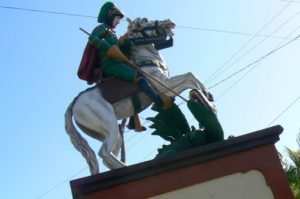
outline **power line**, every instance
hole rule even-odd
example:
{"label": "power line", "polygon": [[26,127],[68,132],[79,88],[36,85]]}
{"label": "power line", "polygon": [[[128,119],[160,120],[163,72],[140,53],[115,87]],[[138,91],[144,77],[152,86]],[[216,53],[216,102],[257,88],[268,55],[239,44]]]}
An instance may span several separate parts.
{"label": "power line", "polygon": [[209,89],[213,88],[226,81],[239,73],[252,66],[255,64],[259,63],[261,61],[272,54],[276,52],[284,47],[288,45],[294,41],[300,38],[300,35],[297,36],[293,39],[280,46],[279,47],[274,49],[265,55],[261,57],[253,62],[247,65],[241,69],[237,71],[225,78],[226,79],[221,80],[213,85],[207,88]]}
{"label": "power line", "polygon": [[194,27],[186,26],[176,25],[176,27],[177,27],[185,29],[197,30],[204,31],[213,32],[222,33],[231,34],[247,36],[263,37],[265,38],[282,39],[286,39],[285,37],[277,36],[272,36],[263,34],[259,34],[247,33],[235,31],[224,30],[214,29],[202,28],[198,27]]}
{"label": "power line", "polygon": [[97,18],[97,17],[85,15],[79,14],[70,13],[54,11],[50,11],[37,9],[25,8],[18,7],[6,6],[0,5],[0,8],[7,9],[19,10],[24,11],[35,12],[51,14],[62,15],[72,16],[79,17],[93,18]]}
{"label": "power line", "polygon": [[300,3],[300,1],[296,1],[288,0],[282,0],[280,1],[291,2],[296,3]]}
{"label": "power line", "polygon": [[84,168],[74,174],[73,175],[54,186],[49,189],[35,198],[35,199],[39,199],[51,192],[64,184],[68,182],[74,177],[78,175],[87,169],[87,167]]}
{"label": "power line", "polygon": [[[157,152],[160,146],[158,146],[158,147],[154,149],[149,153],[144,156],[140,161],[143,162],[155,153]],[[170,141],[164,141],[166,142],[162,143],[162,145],[160,143],[161,147],[164,145],[165,145]]]}
{"label": "power line", "polygon": [[[263,39],[250,49],[247,51],[231,64],[225,68],[218,74],[212,79],[210,80],[212,80],[219,76],[235,64],[244,57],[255,49],[263,43],[267,38],[265,38]],[[271,35],[278,31],[279,30],[290,21],[298,15],[299,15],[300,12],[298,12],[296,13],[284,22],[278,27],[269,34]],[[290,38],[288,37],[290,36],[286,37],[286,38]]]}
{"label": "power line", "polygon": [[271,125],[279,118],[287,111],[300,99],[300,94],[296,99],[291,102],[286,108],[275,117],[269,125],[267,125],[267,127],[271,127],[269,126]]}
{"label": "power line", "polygon": [[[246,33],[235,31],[224,30],[214,29],[203,28],[197,27],[185,26],[177,25],[176,27],[180,28],[185,29],[195,30],[212,32],[221,33],[232,34],[236,35],[251,36],[261,37],[277,39],[287,39],[287,38],[279,36],[273,36],[261,34]],[[6,6],[0,5],[0,8],[7,9],[22,11],[33,12],[43,13],[48,14],[63,15],[77,17],[94,18],[98,18],[95,16],[93,16],[81,14],[71,13],[55,11],[43,10],[39,9],[25,8],[20,7]]]}
{"label": "power line", "polygon": [[[262,40],[253,47],[246,52],[242,55],[233,63],[223,70],[216,76],[213,79],[220,75],[227,70],[241,59],[252,51],[257,47],[263,43],[266,39],[266,38]],[[283,23],[273,31],[269,34],[271,35],[278,31],[280,29],[286,24],[298,15],[300,12],[298,12],[295,14]],[[238,73],[239,73],[245,69],[242,69],[242,70],[235,72],[233,76]],[[288,37],[292,34],[290,34],[285,38],[290,38]],[[290,41],[296,40],[295,39],[295,38],[291,40]],[[225,79],[229,79],[230,78],[225,78]],[[254,63],[250,65],[256,64]],[[224,80],[220,80],[224,82]],[[217,83],[216,83],[217,85],[220,81]],[[246,68],[248,68],[247,65]],[[296,29],[298,29],[297,27]]]}
{"label": "power line", "polygon": [[[227,89],[222,94],[215,99],[217,100],[227,93],[227,92],[235,86],[239,82],[244,78],[253,70],[258,66],[259,62],[257,62],[254,66],[247,71],[247,73],[246,73],[240,78],[236,81]],[[300,27],[300,26],[296,27],[288,36],[290,36],[296,32]],[[273,51],[274,50],[280,46],[281,45],[282,45],[284,41],[283,41],[279,43],[274,47]]]}
{"label": "power line", "polygon": [[[270,21],[269,21],[252,37],[233,55],[220,67],[210,76],[208,78],[205,82],[206,83],[210,82],[218,76],[218,72],[228,64],[233,58],[247,46],[253,40],[267,27],[285,10],[291,3],[291,2],[287,4],[277,13],[277,14],[272,17]],[[271,36],[270,34],[267,36]]]}
{"label": "power line", "polygon": [[147,134],[145,131],[143,136],[142,134],[142,137],[140,138],[130,146],[127,148],[127,152],[131,150],[134,146],[140,142],[148,135],[150,134]]}

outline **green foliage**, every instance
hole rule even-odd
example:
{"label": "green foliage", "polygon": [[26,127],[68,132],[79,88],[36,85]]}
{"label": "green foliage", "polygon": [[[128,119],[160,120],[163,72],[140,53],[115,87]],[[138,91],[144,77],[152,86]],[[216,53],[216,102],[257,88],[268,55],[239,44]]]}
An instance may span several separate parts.
{"label": "green foliage", "polygon": [[292,160],[292,164],[284,163],[284,169],[287,177],[290,184],[291,190],[292,190],[294,194],[296,199],[300,199],[300,135],[299,133],[297,140],[297,141],[299,148],[297,151],[294,151],[288,148],[287,149],[288,154],[290,159]]}

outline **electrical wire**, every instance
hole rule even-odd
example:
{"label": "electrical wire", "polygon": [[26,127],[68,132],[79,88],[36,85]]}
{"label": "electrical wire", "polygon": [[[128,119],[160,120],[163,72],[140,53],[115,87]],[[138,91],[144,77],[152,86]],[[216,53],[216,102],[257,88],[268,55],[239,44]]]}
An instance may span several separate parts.
{"label": "electrical wire", "polygon": [[[176,27],[185,29],[196,30],[212,32],[221,33],[233,34],[237,35],[252,36],[269,38],[280,39],[286,39],[285,37],[275,36],[266,35],[260,34],[246,33],[235,31],[224,30],[214,29],[203,28],[197,27],[185,26],[177,25]],[[32,12],[36,12],[48,14],[63,15],[77,17],[94,18],[94,19],[98,17],[94,16],[86,15],[82,14],[70,13],[65,12],[53,11],[37,9],[28,8],[18,7],[8,6],[0,5],[0,8],[4,9],[8,9],[22,11]]]}
{"label": "electrical wire", "polygon": [[280,0],[286,2],[287,2],[300,3],[300,1],[296,1],[288,0]]}
{"label": "electrical wire", "polygon": [[81,14],[67,13],[65,12],[51,11],[37,9],[25,8],[18,7],[6,6],[0,5],[0,8],[7,9],[18,10],[23,11],[36,12],[49,14],[64,15],[78,17],[94,18],[98,18],[94,16],[83,15]]}
{"label": "electrical wire", "polygon": [[[233,63],[230,65],[224,70],[221,72],[224,72],[229,69],[229,68],[235,64],[244,57],[255,49],[263,43],[267,38],[265,38],[262,40],[246,52],[241,56]],[[285,25],[297,16],[298,16],[300,12],[298,12],[295,14],[283,23],[273,31],[269,34],[271,35],[278,31],[279,30]],[[290,37],[285,37],[288,38]],[[284,40],[286,40],[285,38]]]}
{"label": "electrical wire", "polygon": [[216,29],[212,29],[196,27],[186,26],[176,25],[176,27],[186,29],[195,30],[211,32],[222,33],[231,34],[247,36],[262,37],[266,38],[281,39],[286,39],[285,37],[275,36],[273,36],[262,34],[247,33],[235,31],[222,30]]}
{"label": "electrical wire", "polygon": [[143,132],[143,134],[140,138],[127,148],[127,152],[129,152],[134,146],[140,142],[148,135],[150,135],[145,132]]}
{"label": "electrical wire", "polygon": [[267,126],[268,127],[269,127],[278,119],[287,111],[300,99],[300,95],[292,101],[287,107],[274,118]]}
{"label": "electrical wire", "polygon": [[[254,63],[253,66],[251,64],[251,68],[240,78],[236,81],[227,89],[220,95],[216,98],[216,101],[226,94],[229,90],[230,90],[235,86],[236,86],[238,82],[239,82],[243,79],[253,70],[257,67],[260,62],[259,60],[258,62]],[[284,41],[283,41],[279,43],[274,47],[272,51],[277,50],[275,49],[281,48],[287,45],[292,42],[292,40],[288,42],[284,44],[283,45]],[[291,33],[290,32],[288,36],[290,36],[296,32],[300,27],[299,25],[298,27],[296,27]],[[245,69],[249,67],[245,66],[247,67],[244,68],[239,71],[241,72]],[[296,38],[300,36],[299,34],[297,37],[294,38]],[[249,64],[248,66],[250,67]],[[236,74],[238,73],[237,71]]]}
{"label": "electrical wire", "polygon": [[[235,64],[244,57],[255,49],[263,43],[267,38],[265,38],[263,39],[250,49],[247,51],[231,64],[224,69],[217,75],[212,79],[214,79],[219,76]],[[293,16],[288,19],[274,30],[269,34],[271,35],[278,31],[285,25],[293,19],[300,14],[300,12],[298,12],[293,15]],[[288,38],[290,37],[285,37]]]}
{"label": "electrical wire", "polygon": [[84,171],[88,169],[88,167],[86,167],[82,169],[71,176],[67,178],[60,183],[59,183],[56,185],[52,187],[46,191],[36,197],[35,199],[39,199],[51,192],[64,184],[67,183],[76,176],[83,172]]}
{"label": "electrical wire", "polygon": [[237,71],[225,78],[221,80],[213,85],[208,87],[208,89],[211,89],[230,79],[241,72],[250,67],[258,63],[272,54],[283,48],[296,40],[300,38],[300,35],[297,36],[293,39],[280,46],[277,48],[276,48],[265,55],[261,57],[253,62],[247,65],[241,69]]}
{"label": "electrical wire", "polygon": [[[243,46],[228,59],[227,59],[225,63],[220,67],[211,75],[205,81],[205,83],[208,83],[215,79],[218,75],[220,70],[224,68],[235,56],[248,46],[248,44],[260,35],[260,33],[264,30],[288,7],[291,3],[291,2],[287,4],[286,4],[283,8],[270,19],[261,29],[246,42]],[[268,38],[272,35],[270,34],[265,38]],[[228,68],[230,67],[229,65]]]}

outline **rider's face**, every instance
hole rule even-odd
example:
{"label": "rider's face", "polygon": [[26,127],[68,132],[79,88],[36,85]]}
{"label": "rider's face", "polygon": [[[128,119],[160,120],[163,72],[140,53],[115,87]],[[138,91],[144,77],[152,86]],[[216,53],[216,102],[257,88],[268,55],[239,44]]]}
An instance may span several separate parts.
{"label": "rider's face", "polygon": [[117,28],[115,27],[120,23],[121,17],[119,16],[115,16],[115,17],[112,24],[113,28]]}

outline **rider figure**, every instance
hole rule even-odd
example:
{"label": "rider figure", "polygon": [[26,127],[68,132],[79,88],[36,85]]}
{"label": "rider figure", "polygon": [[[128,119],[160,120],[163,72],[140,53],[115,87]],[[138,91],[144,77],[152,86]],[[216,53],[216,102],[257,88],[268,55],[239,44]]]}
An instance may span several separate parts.
{"label": "rider figure", "polygon": [[139,86],[152,100],[157,106],[170,107],[171,105],[171,100],[168,98],[162,98],[154,89],[149,82],[138,70],[131,66],[124,60],[119,57],[125,57],[123,53],[118,49],[124,50],[128,50],[132,44],[127,35],[126,34],[118,40],[114,30],[124,16],[121,10],[116,7],[112,2],[107,2],[101,7],[98,18],[98,22],[103,24],[96,27],[93,31],[89,37],[89,43],[94,46],[98,49],[98,62],[105,76],[113,76],[125,80],[132,82],[136,82]]}

